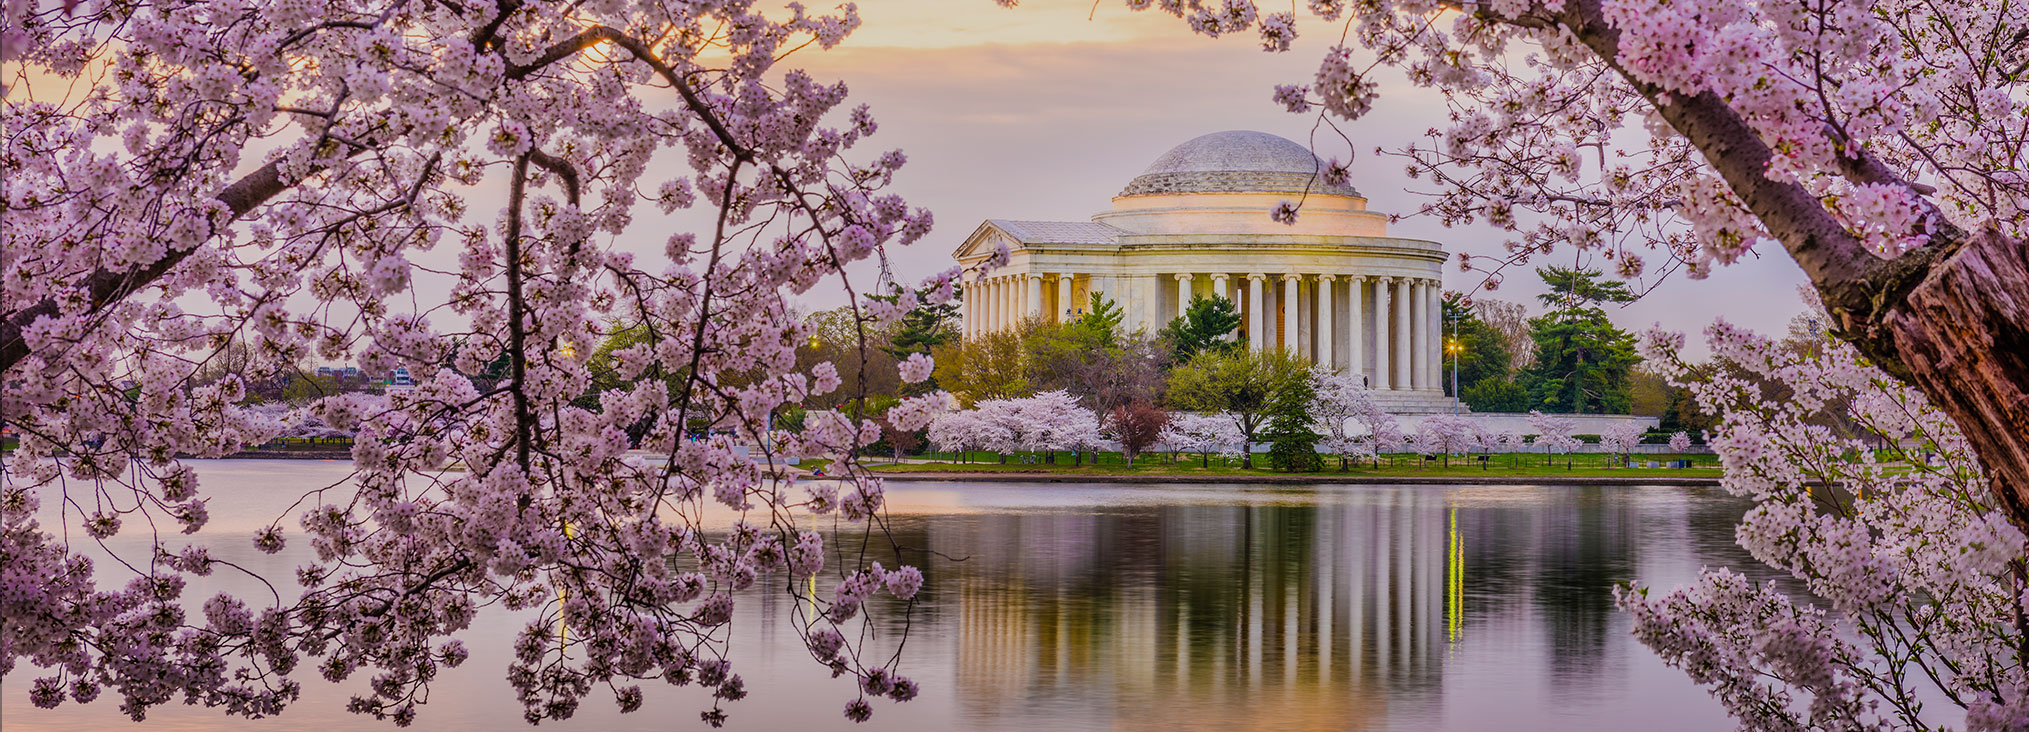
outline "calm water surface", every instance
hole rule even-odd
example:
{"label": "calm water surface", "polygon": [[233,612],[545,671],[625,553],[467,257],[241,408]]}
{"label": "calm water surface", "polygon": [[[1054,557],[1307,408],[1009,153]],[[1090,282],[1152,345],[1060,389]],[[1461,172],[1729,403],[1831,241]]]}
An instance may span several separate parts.
{"label": "calm water surface", "polygon": [[[923,683],[923,695],[909,704],[876,703],[872,722],[854,726],[839,714],[853,690],[812,663],[785,621],[797,606],[778,591],[745,593],[734,625],[733,660],[751,695],[729,706],[729,729],[768,730],[1558,730],[1581,729],[1705,730],[1731,727],[1715,702],[1636,643],[1610,598],[1613,584],[1637,578],[1661,589],[1689,582],[1702,566],[1732,566],[1766,578],[1731,538],[1745,504],[1715,489],[1666,487],[1208,486],[896,483],[888,491],[898,541],[964,561],[923,560],[927,583],[908,637],[903,672]],[[278,719],[237,721],[199,707],[159,707],[140,728],[118,712],[116,696],[39,711],[26,702],[26,689],[39,670],[22,664],[5,679],[0,699],[6,730],[183,729],[391,729],[393,725],[344,713],[345,698],[364,689],[366,673],[338,686],[324,683],[306,663],[305,697]],[[342,482],[348,465],[332,462],[217,461],[199,463],[214,518],[203,534],[222,544],[212,553],[286,578],[308,555],[300,535],[281,556],[252,551],[250,535],[309,488]],[[520,711],[503,679],[508,644],[525,620],[497,611],[458,636],[474,651],[469,662],[440,676],[417,723],[422,729],[521,728]],[[570,721],[544,729],[697,729],[704,693],[646,682],[644,709],[626,716],[595,693]],[[194,602],[245,582],[219,573],[186,593]]]}

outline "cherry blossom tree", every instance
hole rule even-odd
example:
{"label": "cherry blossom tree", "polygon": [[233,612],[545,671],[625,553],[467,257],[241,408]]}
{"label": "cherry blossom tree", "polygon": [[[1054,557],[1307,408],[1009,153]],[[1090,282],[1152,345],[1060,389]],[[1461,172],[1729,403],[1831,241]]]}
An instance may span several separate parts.
{"label": "cherry blossom tree", "polygon": [[1439,414],[1426,417],[1417,426],[1413,444],[1419,452],[1442,455],[1448,468],[1450,455],[1467,452],[1479,445],[1477,426],[1470,417]]}
{"label": "cherry blossom tree", "polygon": [[1311,375],[1315,400],[1311,410],[1323,429],[1322,451],[1340,456],[1343,468],[1345,462],[1372,459],[1377,453],[1377,437],[1384,432],[1400,433],[1395,418],[1375,403],[1363,376],[1347,372],[1316,370]]}
{"label": "cherry blossom tree", "polygon": [[[784,620],[840,682],[848,719],[867,720],[877,699],[908,700],[918,692],[892,653],[864,654],[863,607],[881,591],[905,614],[922,574],[830,553],[824,536],[798,527],[820,513],[865,538],[882,534],[883,488],[853,458],[880,435],[878,423],[837,412],[812,413],[799,434],[769,434],[770,417],[841,384],[836,368],[794,369],[804,327],[786,297],[824,285],[844,291],[863,329],[952,298],[957,272],[869,293],[843,272],[926,234],[932,218],[886,191],[905,156],[864,150],[878,126],[866,107],[847,108],[845,87],[778,64],[794,50],[832,48],[860,24],[853,6],[814,16],[798,5],[766,17],[749,2],[308,2],[200,0],[173,3],[13,0],[0,9],[0,54],[5,58],[0,243],[0,416],[21,442],[1,467],[0,669],[44,668],[31,697],[41,707],[111,692],[135,719],[177,697],[242,716],[276,715],[298,697],[305,668],[357,690],[349,710],[410,724],[436,673],[467,657],[455,635],[482,613],[530,610],[506,676],[529,721],[568,718],[595,689],[629,712],[643,704],[639,679],[709,688],[703,720],[717,726],[746,689],[725,655],[736,592],[765,581],[816,609]],[[293,577],[262,577],[275,595],[181,598],[186,576],[233,570],[208,556],[203,472],[184,459],[226,456],[279,433],[283,421],[244,409],[245,383],[314,357],[418,374],[416,389],[373,402],[351,394],[320,399],[308,412],[329,428],[356,433],[352,481],[305,493],[300,514],[279,516],[254,541],[265,552],[307,545],[315,554]],[[738,454],[736,445],[835,458],[843,483],[793,485]],[[190,537],[94,567],[79,547],[152,525],[180,527]],[[618,323],[637,330],[633,345],[606,354],[621,385],[588,398],[587,356]],[[678,231],[648,263],[614,246],[614,236],[639,227]],[[34,516],[41,502],[74,507],[72,526],[42,526]],[[702,514],[709,503],[740,515],[731,532],[706,532]],[[201,385],[192,377],[228,357],[238,372]],[[902,376],[918,379],[931,364],[912,359]],[[469,472],[436,470],[456,458]]]}
{"label": "cherry blossom tree", "polygon": [[1532,440],[1532,444],[1543,449],[1546,455],[1552,453],[1563,454],[1579,448],[1583,443],[1573,435],[1576,428],[1576,422],[1566,416],[1550,415],[1531,410],[1529,418],[1529,423],[1536,433]]}
{"label": "cherry blossom tree", "polygon": [[[1681,358],[1682,335],[1657,332],[1646,338],[1646,351],[1718,421],[1709,440],[1723,466],[1723,488],[1755,502],[1738,528],[1739,543],[1758,560],[1793,576],[1809,593],[1797,598],[1728,569],[1709,568],[1690,586],[1659,594],[1638,585],[1617,590],[1618,603],[1632,615],[1636,637],[1713,694],[1746,729],[1935,729],[1961,715],[1968,730],[2018,730],[2029,726],[2029,628],[2023,627],[2026,539],[1987,487],[1988,476],[1950,417],[1917,392],[1869,365],[1855,347],[1827,338],[1823,348],[1800,352],[1776,348],[1772,340],[1720,323],[1705,331],[1714,355],[1740,365],[1740,372],[1703,369]],[[1872,443],[1940,454],[1937,464],[1897,465],[1878,461]],[[1846,436],[1815,416],[1827,405],[1841,405],[1865,434]],[[1839,491],[1812,490],[1813,485],[1838,485]]]}
{"label": "cherry blossom tree", "polygon": [[1348,373],[1330,372],[1314,376],[1314,389],[1317,396],[1312,410],[1325,429],[1322,445],[1326,451],[1340,455],[1343,461],[1370,460],[1382,453],[1401,452],[1409,447],[1409,437],[1396,417],[1388,412],[1373,399],[1364,377]]}
{"label": "cherry blossom tree", "polygon": [[940,449],[960,453],[971,450],[1002,451],[1007,442],[1008,432],[986,419],[976,409],[950,413],[936,418],[928,425],[927,438]]}
{"label": "cherry blossom tree", "polygon": [[1630,420],[1616,422],[1605,429],[1601,435],[1601,444],[1611,453],[1624,456],[1630,456],[1635,446],[1640,444],[1646,431],[1644,427]]}
{"label": "cherry blossom tree", "polygon": [[1160,441],[1169,451],[1201,454],[1201,466],[1209,467],[1209,458],[1213,453],[1236,459],[1241,456],[1248,443],[1231,415],[1217,414],[1202,415],[1175,411],[1160,433]]}
{"label": "cherry blossom tree", "polygon": [[1496,433],[1490,445],[1497,445],[1500,451],[1510,453],[1520,451],[1527,443],[1526,436],[1518,430],[1510,428]]}
{"label": "cherry blossom tree", "polygon": [[[1565,0],[1557,3],[1526,0],[1313,0],[1307,6],[1325,34],[1342,40],[1327,51],[1312,80],[1275,88],[1272,99],[1295,113],[1312,113],[1349,142],[1337,125],[1376,109],[1381,65],[1399,68],[1412,83],[1438,88],[1451,105],[1450,123],[1395,154],[1436,184],[1436,197],[1422,208],[1449,225],[1486,221],[1511,232],[1506,256],[1460,263],[1494,272],[1487,285],[1497,286],[1500,270],[1566,246],[1612,261],[1621,276],[1708,275],[1714,267],[1777,247],[1800,266],[1823,301],[1831,330],[1888,375],[1917,387],[1958,424],[1988,469],[1989,487],[2019,526],[2029,526],[2029,330],[2029,227],[2029,10],[2019,3],[1978,0]],[[1127,7],[1168,12],[1209,36],[1253,33],[1268,52],[1288,51],[1301,26],[1294,10],[1262,13],[1253,1],[1126,0]],[[1327,182],[1344,182],[1350,164],[1334,159],[1319,171]],[[1278,221],[1295,221],[1300,207],[1292,200],[1271,212]]]}
{"label": "cherry blossom tree", "polygon": [[974,409],[944,416],[931,423],[931,440],[942,446],[962,445],[1004,453],[1019,451],[1044,452],[1093,450],[1105,442],[1100,419],[1066,391],[1056,390],[1024,398],[980,401]]}
{"label": "cherry blossom tree", "polygon": [[1692,441],[1687,432],[1683,431],[1677,431],[1671,435],[1668,442],[1671,452],[1679,454],[1687,453],[1691,449]]}

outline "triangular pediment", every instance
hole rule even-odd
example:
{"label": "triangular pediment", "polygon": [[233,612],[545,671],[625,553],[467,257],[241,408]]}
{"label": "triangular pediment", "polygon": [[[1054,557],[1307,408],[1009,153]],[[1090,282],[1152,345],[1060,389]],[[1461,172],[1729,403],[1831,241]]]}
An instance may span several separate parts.
{"label": "triangular pediment", "polygon": [[1128,232],[1106,224],[1089,221],[1077,222],[990,219],[983,222],[954,253],[954,258],[961,261],[989,256],[1000,243],[1005,243],[1011,251],[1025,248],[1052,247],[1089,250],[1094,247],[1118,247],[1120,237]]}
{"label": "triangular pediment", "polygon": [[981,223],[961,244],[953,253],[953,258],[961,262],[989,256],[1001,243],[1005,243],[1010,250],[1021,249],[1021,243],[1014,235],[998,225],[992,219]]}

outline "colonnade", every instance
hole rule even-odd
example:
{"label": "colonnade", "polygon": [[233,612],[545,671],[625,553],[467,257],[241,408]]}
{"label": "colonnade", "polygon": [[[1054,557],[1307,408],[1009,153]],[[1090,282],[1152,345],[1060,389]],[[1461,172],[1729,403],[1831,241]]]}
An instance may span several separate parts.
{"label": "colonnade", "polygon": [[[1239,337],[1256,351],[1280,348],[1329,367],[1364,374],[1374,389],[1438,391],[1441,387],[1442,310],[1440,281],[1434,277],[1315,273],[1184,273],[1153,276],[1087,275],[1086,290],[1105,293],[1129,312],[1128,325],[1155,331],[1186,310],[1193,296],[1224,297],[1233,303],[1244,319]],[[965,285],[964,332],[969,337],[1010,327],[1026,318],[1043,318],[1045,280],[1054,280],[1057,308],[1044,319],[1055,323],[1083,311],[1073,299],[1075,273],[1018,273],[980,278]],[[1173,294],[1175,309],[1160,300]],[[1162,286],[1162,279],[1173,279],[1175,287]]]}

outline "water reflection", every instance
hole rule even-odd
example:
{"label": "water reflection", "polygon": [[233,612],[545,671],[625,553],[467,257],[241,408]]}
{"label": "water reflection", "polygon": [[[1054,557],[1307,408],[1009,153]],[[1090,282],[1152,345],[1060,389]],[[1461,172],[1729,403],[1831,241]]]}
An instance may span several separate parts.
{"label": "water reflection", "polygon": [[[1019,728],[1081,720],[1080,727],[1123,729],[1356,729],[1386,722],[1436,723],[1452,653],[1477,634],[1496,644],[1539,634],[1552,697],[1584,696],[1612,685],[1603,676],[1625,665],[1608,654],[1634,652],[1612,604],[1611,586],[1635,578],[1645,551],[1682,553],[1685,545],[1657,546],[1643,540],[1644,513],[1679,508],[1673,523],[1731,530],[1732,518],[1691,522],[1694,513],[1739,514],[1730,501],[1666,488],[1661,506],[1623,488],[1525,489],[1536,500],[1474,496],[1474,491],[1371,488],[1321,492],[1301,502],[1236,505],[1136,506],[930,519],[932,547],[946,555],[968,557],[949,603],[958,607],[955,689],[970,727]],[[1405,699],[1423,701],[1407,721],[1390,708]],[[1679,700],[1697,706],[1703,696],[1684,684]],[[1738,556],[1682,556],[1695,566]]]}
{"label": "water reflection", "polygon": [[[1638,720],[1647,730],[1728,727],[1716,704],[1633,642],[1611,599],[1612,585],[1638,577],[1663,588],[1690,579],[1701,565],[1749,566],[1730,536],[1743,505],[1715,491],[1683,488],[1343,487],[1280,492],[1239,486],[1166,487],[962,486],[891,485],[896,540],[928,577],[909,636],[904,671],[924,684],[924,698],[905,706],[880,705],[871,725],[856,728],[838,715],[851,690],[814,668],[782,621],[797,606],[781,591],[756,590],[741,599],[733,656],[754,696],[731,707],[733,729],[1087,729],[1091,730],[1606,729]],[[474,660],[445,677],[422,721],[448,727],[519,727],[518,714],[499,672],[517,620],[495,614],[465,634]],[[131,727],[107,702],[46,712],[26,708],[25,691],[34,674],[22,666],[4,681],[8,729]],[[563,727],[595,729],[688,727],[700,701],[695,693],[651,686],[645,713],[625,716],[596,701]],[[249,726],[379,729],[382,725],[340,711],[349,690],[315,684],[284,719]],[[166,722],[210,726],[224,722],[206,710],[163,710]],[[271,475],[243,490],[273,485]]]}

